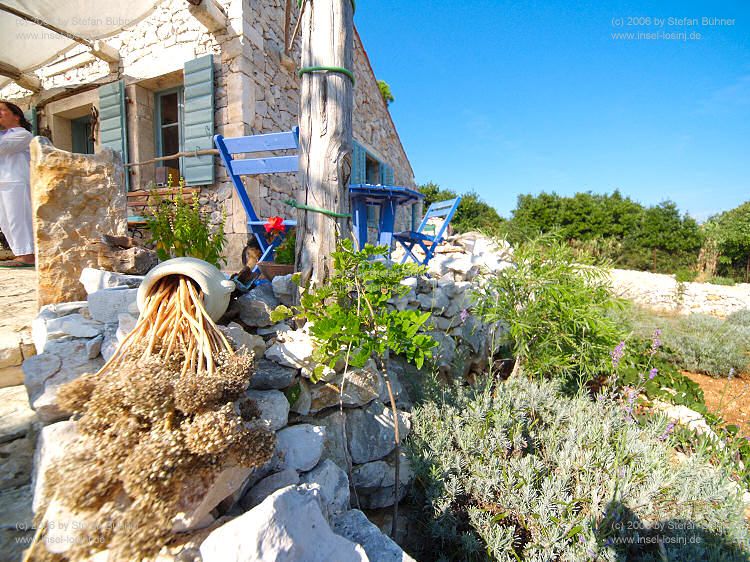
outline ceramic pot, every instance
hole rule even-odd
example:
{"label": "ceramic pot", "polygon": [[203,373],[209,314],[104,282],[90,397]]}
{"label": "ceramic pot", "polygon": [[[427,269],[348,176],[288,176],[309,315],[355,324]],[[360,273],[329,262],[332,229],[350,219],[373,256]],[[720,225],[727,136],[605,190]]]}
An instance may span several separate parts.
{"label": "ceramic pot", "polygon": [[146,297],[157,282],[164,277],[176,274],[187,276],[199,285],[203,294],[204,306],[209,315],[216,322],[227,310],[231,294],[235,288],[234,282],[228,279],[222,272],[212,265],[200,259],[189,257],[180,257],[171,259],[161,263],[151,270],[145,277],[139,288],[137,295],[137,303],[139,311],[143,310]]}

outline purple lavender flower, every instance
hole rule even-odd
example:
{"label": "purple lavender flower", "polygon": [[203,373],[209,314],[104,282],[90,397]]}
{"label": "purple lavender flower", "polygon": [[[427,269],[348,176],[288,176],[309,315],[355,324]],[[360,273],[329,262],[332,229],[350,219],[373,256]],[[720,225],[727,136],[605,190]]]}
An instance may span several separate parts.
{"label": "purple lavender flower", "polygon": [[669,422],[665,429],[663,433],[659,438],[659,440],[663,441],[667,439],[667,438],[672,432],[675,426],[675,422]]}
{"label": "purple lavender flower", "polygon": [[652,368],[649,373],[649,380],[653,380],[657,375],[658,373],[658,369],[656,368]]}
{"label": "purple lavender flower", "polygon": [[624,354],[625,342],[621,341],[614,349],[611,353],[613,369],[617,369],[622,358]]}
{"label": "purple lavender flower", "polygon": [[464,308],[464,309],[461,310],[460,315],[460,319],[463,324],[469,316],[469,314],[468,310]]}
{"label": "purple lavender flower", "polygon": [[656,353],[657,350],[661,347],[662,343],[660,338],[662,330],[657,327],[654,331],[652,338],[652,343],[650,352],[652,355]]}

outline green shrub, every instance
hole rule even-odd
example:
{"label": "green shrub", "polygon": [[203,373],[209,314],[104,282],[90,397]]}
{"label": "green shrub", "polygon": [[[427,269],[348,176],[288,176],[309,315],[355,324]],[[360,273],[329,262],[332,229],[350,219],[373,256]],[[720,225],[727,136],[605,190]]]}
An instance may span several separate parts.
{"label": "green shrub", "polygon": [[732,286],[736,283],[734,279],[727,277],[715,276],[710,278],[707,282],[713,284],[717,285]]}
{"label": "green shrub", "polygon": [[730,324],[738,326],[747,329],[750,334],[750,309],[743,309],[733,313],[726,318],[726,321]]}
{"label": "green shrub", "polygon": [[508,325],[513,354],[527,372],[542,376],[560,376],[569,381],[590,379],[611,369],[610,353],[625,334],[609,313],[623,304],[609,293],[609,282],[604,269],[596,266],[582,265],[580,259],[575,259],[571,248],[549,234],[520,245],[514,252],[513,266],[485,277],[475,295],[477,313],[488,323],[503,321]]}
{"label": "green shrub", "polygon": [[738,373],[746,371],[748,364],[748,345],[750,341],[750,331],[720,319],[705,315],[693,314],[674,320],[664,331],[664,354],[681,368],[692,372],[703,373],[715,376],[728,376],[732,371]]}
{"label": "green shrub", "polygon": [[678,283],[693,282],[697,276],[697,272],[693,270],[685,268],[679,268],[675,273],[675,278]]}
{"label": "green shrub", "polygon": [[637,338],[648,339],[656,328],[662,329],[661,338],[664,344],[659,351],[659,356],[683,370],[720,377],[729,375],[732,371],[737,374],[747,371],[750,361],[750,311],[740,311],[730,320],[723,320],[706,315],[696,314],[674,317],[662,317],[640,308],[631,307],[616,315],[617,321],[628,327]]}
{"label": "green shrub", "polygon": [[212,230],[207,214],[201,210],[197,194],[190,200],[183,195],[184,180],[181,178],[178,192],[173,199],[163,199],[156,192],[152,192],[151,197],[156,203],[147,213],[145,217],[159,260],[188,256],[204,260],[217,267],[227,262],[221,253],[226,242],[223,221]]}
{"label": "green shrub", "polygon": [[748,559],[750,535],[744,522],[742,491],[725,470],[711,466],[699,450],[681,461],[674,456],[669,426],[662,416],[636,424],[628,420],[614,400],[562,397],[556,382],[530,381],[520,377],[494,387],[455,389],[414,408],[409,453],[417,477],[413,501],[421,513],[426,536],[414,553],[421,560],[558,560],[719,561]]}

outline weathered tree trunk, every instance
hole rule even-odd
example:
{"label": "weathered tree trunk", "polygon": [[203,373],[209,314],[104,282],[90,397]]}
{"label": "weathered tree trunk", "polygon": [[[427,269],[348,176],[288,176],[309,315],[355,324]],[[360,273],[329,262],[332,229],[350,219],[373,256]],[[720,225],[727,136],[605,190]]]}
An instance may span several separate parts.
{"label": "weathered tree trunk", "polygon": [[[349,200],[347,186],[351,170],[353,81],[345,74],[328,70],[303,73],[301,82],[300,149],[301,190],[298,200],[305,205],[339,213],[349,213]],[[323,66],[353,69],[353,6],[351,0],[308,0],[302,6],[302,68]],[[301,209],[298,214],[296,261],[302,286],[320,287],[329,277],[333,268],[331,256],[339,236],[348,236],[351,230],[350,219],[337,217]]]}

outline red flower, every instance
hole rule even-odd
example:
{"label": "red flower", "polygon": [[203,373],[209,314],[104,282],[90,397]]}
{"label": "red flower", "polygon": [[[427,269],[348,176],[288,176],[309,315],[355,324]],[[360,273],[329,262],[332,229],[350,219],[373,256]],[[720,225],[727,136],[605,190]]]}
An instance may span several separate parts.
{"label": "red flower", "polygon": [[277,216],[273,216],[275,217],[270,217],[264,226],[266,232],[270,234],[275,233],[285,233],[285,228],[282,217]]}

